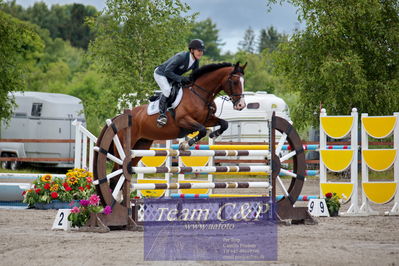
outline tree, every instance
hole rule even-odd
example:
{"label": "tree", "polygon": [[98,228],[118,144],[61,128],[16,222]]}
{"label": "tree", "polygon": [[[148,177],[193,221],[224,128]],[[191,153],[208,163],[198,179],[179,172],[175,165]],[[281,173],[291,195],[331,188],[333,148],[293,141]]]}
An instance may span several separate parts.
{"label": "tree", "polygon": [[215,60],[220,60],[220,46],[224,45],[219,38],[218,33],[219,35],[219,31],[216,27],[216,23],[215,25],[210,18],[199,22],[195,22],[192,27],[191,33],[187,39],[187,43],[193,39],[200,39],[204,41],[206,48],[205,54]]}
{"label": "tree", "polygon": [[21,6],[16,4],[15,0],[13,0],[1,5],[0,9],[22,20],[28,21],[35,24],[44,29],[49,30],[50,35],[53,39],[58,38],[68,41],[75,47],[87,49],[90,40],[94,39],[94,36],[85,22],[85,19],[89,17],[97,16],[98,14],[97,10],[92,6],[85,6],[81,4],[59,5],[53,5],[50,10],[45,2],[35,2],[34,5],[25,9]]}
{"label": "tree", "polygon": [[278,33],[276,29],[272,26],[268,27],[270,28],[265,29],[261,29],[258,44],[258,52],[261,53],[264,49],[268,49],[270,51],[268,52],[273,52],[278,46],[281,43],[288,40],[288,36],[287,35]]}
{"label": "tree", "polygon": [[239,45],[239,50],[248,52],[250,53],[254,53],[255,51],[255,34],[251,27],[249,27],[245,32],[243,40],[240,41],[238,45]]}
{"label": "tree", "polygon": [[186,41],[192,20],[191,16],[181,18],[180,14],[188,11],[188,6],[177,0],[164,1],[158,0],[142,0],[138,1],[126,0],[108,0],[106,9],[102,19],[93,22],[92,26],[96,31],[96,39],[89,48],[92,57],[98,64],[101,72],[105,74],[106,78],[115,82],[116,86],[108,91],[103,93],[102,97],[105,105],[112,106],[106,110],[114,116],[120,99],[122,108],[128,106],[129,102],[135,105],[150,96],[157,87],[153,77],[154,68],[176,52],[187,49]]}
{"label": "tree", "polygon": [[0,119],[9,119],[15,102],[7,96],[9,92],[25,90],[24,75],[27,67],[39,57],[43,47],[42,41],[31,24],[19,20],[1,11],[0,12],[0,38],[1,42],[0,49]]}
{"label": "tree", "polygon": [[5,4],[3,0],[0,0],[0,10],[1,10],[6,13],[12,15],[12,16],[21,20],[27,20],[26,10],[20,5],[18,5],[16,4],[16,0],[9,1],[6,3]]}
{"label": "tree", "polygon": [[95,16],[97,12],[95,8],[90,6],[85,6],[81,4],[76,4],[76,3],[70,6],[70,15],[69,22],[65,30],[67,32],[66,36],[61,36],[66,40],[70,40],[72,46],[81,48],[86,49],[88,48],[89,41],[93,39],[89,26],[85,24],[85,20],[87,17],[91,17]]}
{"label": "tree", "polygon": [[277,72],[285,77],[290,87],[299,94],[299,100],[294,109],[294,116],[295,122],[303,125],[311,121],[316,124],[318,119],[313,114],[319,112],[320,106],[326,108],[329,114],[349,114],[352,107],[356,107],[359,112],[365,112],[371,115],[386,115],[399,110],[399,46],[399,7],[394,0],[383,1],[375,0],[335,1],[333,5],[329,0],[312,1],[297,0],[291,0],[293,4],[299,7],[300,19],[306,20],[306,29],[302,31],[297,31],[288,43],[282,44],[275,54],[275,63]]}

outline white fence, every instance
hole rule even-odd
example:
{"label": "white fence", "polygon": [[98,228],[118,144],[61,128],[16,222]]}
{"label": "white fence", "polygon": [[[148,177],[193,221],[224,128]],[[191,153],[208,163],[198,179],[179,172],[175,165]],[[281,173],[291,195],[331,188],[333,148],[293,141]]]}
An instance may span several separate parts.
{"label": "white fence", "polygon": [[75,142],[75,153],[74,168],[83,168],[87,169],[91,172],[93,172],[93,164],[94,150],[94,146],[97,141],[97,137],[96,137],[85,128],[80,121],[75,120],[71,124],[75,126],[76,131]]}

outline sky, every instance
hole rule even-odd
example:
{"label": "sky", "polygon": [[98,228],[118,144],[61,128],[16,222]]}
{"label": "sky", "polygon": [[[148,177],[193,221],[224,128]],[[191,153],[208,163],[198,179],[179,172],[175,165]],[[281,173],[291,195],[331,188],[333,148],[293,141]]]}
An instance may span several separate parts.
{"label": "sky", "polygon": [[[238,48],[238,44],[243,38],[246,31],[250,26],[258,37],[260,29],[265,29],[272,26],[280,33],[291,34],[295,28],[302,27],[297,20],[296,8],[287,4],[281,5],[273,5],[271,11],[267,12],[266,0],[180,0],[190,5],[191,10],[188,14],[192,12],[200,12],[197,21],[204,20],[210,18],[216,26],[219,31],[219,38],[225,45],[221,47],[223,53],[229,51],[235,53]],[[42,0],[49,6],[56,4],[61,4],[81,3],[85,5],[90,5],[95,6],[98,10],[102,10],[105,6],[106,0]],[[26,8],[41,0],[17,0],[16,2]]]}

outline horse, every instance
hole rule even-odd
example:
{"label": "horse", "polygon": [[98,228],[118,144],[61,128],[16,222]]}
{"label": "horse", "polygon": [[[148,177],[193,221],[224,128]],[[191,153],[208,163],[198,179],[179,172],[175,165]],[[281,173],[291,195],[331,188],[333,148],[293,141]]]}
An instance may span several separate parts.
{"label": "horse", "polygon": [[[198,131],[198,135],[184,142],[180,145],[179,149],[185,150],[203,138],[207,133],[206,127],[211,127],[220,126],[220,128],[210,133],[208,137],[215,138],[223,133],[228,127],[228,122],[215,116],[216,110],[216,106],[214,100],[219,93],[223,90],[229,97],[235,110],[242,110],[246,106],[243,94],[244,86],[244,70],[247,64],[240,66],[239,61],[235,64],[227,63],[211,64],[203,66],[193,72],[190,76],[191,83],[183,87],[183,96],[179,105],[175,108],[173,117],[170,112],[167,112],[168,122],[164,127],[160,128],[157,126],[156,119],[158,114],[150,115],[147,114],[148,103],[134,108],[130,110],[131,118],[131,145],[132,149],[143,149],[148,150],[151,146],[154,140],[165,140],[181,138],[191,133]],[[133,158],[132,165],[136,166],[141,157]],[[124,136],[119,136],[122,140]]]}
{"label": "horse", "polygon": [[[189,134],[198,131],[199,133],[194,137],[180,144],[179,149],[185,150],[207,135],[207,127],[221,126],[209,134],[209,138],[215,138],[223,133],[228,127],[228,122],[215,116],[216,110],[215,97],[223,90],[229,97],[235,110],[242,110],[246,106],[243,94],[244,86],[244,70],[247,64],[241,66],[238,61],[236,64],[226,63],[212,64],[206,65],[194,71],[190,76],[191,83],[183,87],[183,95],[180,103],[173,111],[174,115],[167,111],[168,121],[164,127],[159,128],[156,121],[158,114],[147,115],[148,104],[137,106],[127,112],[131,120],[130,135],[130,148],[134,150],[149,150],[154,140],[167,140],[185,137]],[[115,155],[119,155],[117,145],[111,144],[108,152]],[[111,190],[115,188],[119,180],[119,177],[110,179],[110,184]],[[135,157],[129,162],[130,166],[136,166],[142,157]],[[117,133],[119,139],[123,144],[126,136],[124,130]],[[117,171],[121,166],[114,162],[113,171]]]}

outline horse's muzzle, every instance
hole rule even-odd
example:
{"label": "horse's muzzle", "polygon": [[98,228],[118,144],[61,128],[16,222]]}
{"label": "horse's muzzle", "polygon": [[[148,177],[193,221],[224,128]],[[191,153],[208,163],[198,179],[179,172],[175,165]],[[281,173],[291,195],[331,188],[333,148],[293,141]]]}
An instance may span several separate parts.
{"label": "horse's muzzle", "polygon": [[244,98],[240,98],[240,100],[234,104],[233,108],[236,110],[240,111],[246,107],[246,104]]}

